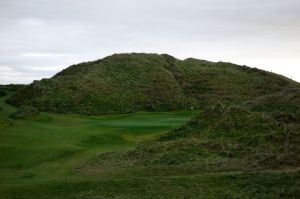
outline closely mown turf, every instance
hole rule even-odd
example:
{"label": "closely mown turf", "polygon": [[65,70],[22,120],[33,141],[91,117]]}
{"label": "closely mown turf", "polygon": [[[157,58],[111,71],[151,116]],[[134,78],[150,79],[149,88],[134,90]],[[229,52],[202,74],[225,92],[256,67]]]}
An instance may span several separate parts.
{"label": "closely mown turf", "polygon": [[[191,113],[187,112],[161,113],[140,113],[120,115],[94,116],[84,116],[41,113],[37,115],[29,116],[24,119],[13,119],[9,117],[16,109],[4,103],[5,99],[12,93],[8,92],[8,96],[0,98],[0,104],[3,109],[0,114],[0,198],[10,199],[11,198],[73,198],[74,194],[78,199],[82,193],[75,194],[77,188],[82,189],[86,186],[92,189],[93,183],[98,184],[106,184],[102,181],[96,182],[89,182],[89,176],[79,176],[77,170],[82,163],[98,154],[114,150],[126,149],[134,147],[138,142],[153,138],[161,134],[186,122],[191,117]],[[63,190],[64,194],[60,195],[56,188]],[[118,179],[111,178],[112,182],[116,180],[117,184]],[[62,187],[58,188],[61,182]]]}

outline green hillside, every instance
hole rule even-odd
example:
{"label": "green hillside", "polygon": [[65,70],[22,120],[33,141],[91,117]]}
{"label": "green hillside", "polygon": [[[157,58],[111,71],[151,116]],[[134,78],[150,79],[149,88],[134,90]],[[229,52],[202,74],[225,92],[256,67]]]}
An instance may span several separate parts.
{"label": "green hillside", "polygon": [[[135,150],[118,154],[108,155],[113,157],[118,156],[117,160],[120,161],[120,157],[124,157],[128,164],[133,164],[139,166],[172,166],[183,168],[182,165],[199,170],[249,170],[299,168],[300,164],[300,88],[294,88],[270,95],[264,96],[248,102],[240,106],[227,106],[220,103],[214,106],[208,108],[186,124],[179,128],[164,134],[157,140],[140,144]],[[107,161],[114,161],[114,157]],[[209,163],[209,166],[203,166]],[[108,164],[115,164],[111,162]]]}
{"label": "green hillside", "polygon": [[219,62],[217,63],[193,59],[179,60],[168,55],[146,54],[116,54],[97,61],[83,63],[71,66],[49,79],[44,79],[40,81],[36,81],[9,98],[8,102],[13,105],[18,106],[27,105],[36,107],[39,111],[68,113],[92,114],[125,113],[143,111],[165,111],[189,109],[192,105],[197,108],[202,108],[209,104],[215,103],[220,101],[226,104],[232,104],[255,98],[262,95],[279,91],[289,87],[297,85],[297,83],[281,76],[260,70],[228,63]]}
{"label": "green hillside", "polygon": [[[104,153],[91,159],[80,167],[79,171],[93,175],[101,173],[113,173],[117,176],[130,175],[134,173],[147,177],[156,176],[205,176],[210,175],[214,177],[223,174],[234,173],[233,179],[238,181],[239,175],[254,173],[266,174],[287,173],[291,176],[289,188],[280,187],[284,181],[277,181],[274,185],[274,190],[264,187],[263,183],[256,184],[256,194],[251,189],[242,191],[230,191],[229,198],[297,198],[300,192],[300,180],[299,176],[300,162],[300,89],[299,87],[257,98],[238,106],[227,106],[220,103],[207,109],[182,126],[163,134],[157,139],[139,144],[135,149]],[[226,198],[225,192],[231,189],[226,188],[213,197],[208,193],[209,198]],[[254,186],[254,182],[245,177],[248,187]],[[266,176],[260,179],[270,185]],[[215,186],[221,186],[221,180]],[[193,198],[198,198],[192,193]]]}
{"label": "green hillside", "polygon": [[[169,198],[210,199],[220,198],[237,199],[264,198],[272,199],[276,198],[299,199],[300,191],[300,84],[281,76],[256,69],[222,62],[216,63],[193,59],[179,60],[167,55],[145,54],[118,54],[99,60],[71,66],[51,78],[35,82],[28,86],[16,85],[0,86],[0,198],[11,199],[113,199]],[[187,111],[192,105],[197,109]],[[161,111],[180,110],[172,112]]]}

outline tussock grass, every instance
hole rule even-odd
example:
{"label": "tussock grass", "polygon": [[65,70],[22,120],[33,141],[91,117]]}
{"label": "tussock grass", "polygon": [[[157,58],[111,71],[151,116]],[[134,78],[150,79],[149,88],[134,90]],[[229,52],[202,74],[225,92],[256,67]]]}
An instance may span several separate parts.
{"label": "tussock grass", "polygon": [[8,99],[9,103],[17,106],[26,105],[35,107],[41,111],[64,113],[77,113],[91,115],[117,113],[126,113],[142,111],[166,111],[190,109],[191,106],[202,109],[208,105],[216,103],[220,101],[225,104],[235,104],[250,100],[263,95],[281,91],[287,88],[295,86],[299,86],[299,84],[281,76],[257,69],[253,69],[245,66],[239,66],[234,64],[221,62],[217,63],[194,59],[179,60],[169,55],[147,54],[116,54],[103,59],[79,64],[71,66],[49,79],[44,79],[40,81],[36,81],[30,85],[25,87]]}

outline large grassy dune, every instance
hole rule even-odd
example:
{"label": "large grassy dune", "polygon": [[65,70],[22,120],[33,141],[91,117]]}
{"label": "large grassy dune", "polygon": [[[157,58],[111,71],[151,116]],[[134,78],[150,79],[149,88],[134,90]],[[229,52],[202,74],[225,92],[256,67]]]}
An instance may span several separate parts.
{"label": "large grassy dune", "polygon": [[8,99],[8,103],[18,106],[22,106],[27,105],[35,107],[41,111],[65,113],[75,113],[91,115],[99,114],[120,113],[125,113],[143,111],[160,111],[187,110],[192,106],[199,109],[220,101],[227,104],[237,104],[264,95],[278,92],[290,87],[299,85],[297,83],[289,79],[279,75],[250,67],[221,62],[217,63],[194,59],[180,60],[168,55],[148,54],[117,54],[98,60],[74,65],[67,68],[49,79],[43,79],[40,81],[35,81],[18,92]]}

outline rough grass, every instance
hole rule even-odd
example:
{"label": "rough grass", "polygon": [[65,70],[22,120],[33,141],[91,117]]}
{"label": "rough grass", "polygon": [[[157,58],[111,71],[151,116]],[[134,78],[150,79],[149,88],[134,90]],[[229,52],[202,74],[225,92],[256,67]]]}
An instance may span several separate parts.
{"label": "rough grass", "polygon": [[189,109],[192,105],[196,108],[202,108],[209,104],[212,104],[220,101],[226,104],[234,104],[242,102],[267,94],[283,90],[286,88],[300,85],[297,83],[278,75],[264,71],[243,66],[220,62],[216,63],[200,60],[193,59],[179,60],[168,55],[146,54],[134,54],[116,54],[97,61],[83,63],[71,66],[49,79],[44,79],[40,81],[36,81],[32,84],[24,88],[9,99],[9,103],[17,106],[26,105],[33,106],[42,111],[69,113],[67,112],[93,115],[97,114],[118,113],[124,113],[142,111],[165,111]]}
{"label": "rough grass", "polygon": [[294,120],[300,120],[300,91],[299,87],[294,87],[296,88],[292,88],[284,90],[284,91],[271,94],[262,96],[254,100],[244,103],[244,107],[245,106],[249,107],[252,111],[261,111],[270,113],[274,116],[282,114],[290,114],[291,119]]}
{"label": "rough grass", "polygon": [[[300,146],[299,109],[299,98],[297,89],[290,90],[263,97],[240,106],[227,106],[220,103],[205,110],[186,124],[178,128],[165,133],[155,140],[141,143],[133,150],[105,153],[91,159],[77,169],[81,172],[93,175],[105,175],[105,173],[119,173],[115,176],[129,176],[137,173],[145,177],[156,176],[191,175],[204,175],[209,172],[213,175],[224,172],[262,172],[297,171],[300,167]],[[281,197],[279,193],[274,193],[267,197]],[[289,112],[289,106],[291,103],[294,107],[293,111]],[[277,101],[275,96],[282,96],[283,99]],[[269,98],[274,99],[273,103],[269,103]],[[279,109],[281,114],[277,114]]]}
{"label": "rough grass", "polygon": [[66,181],[64,180],[51,183],[40,183],[39,185],[31,183],[21,186],[17,189],[9,186],[4,188],[5,190],[4,198],[13,198],[28,199],[37,198],[44,199],[53,198],[58,199],[62,198],[67,199],[129,199],[152,198],[183,199],[181,198],[201,199],[230,198],[244,198],[249,199],[253,198],[270,199],[284,198],[297,199],[300,192],[300,175],[298,171],[297,173],[233,173],[210,175],[178,176],[143,178],[120,178],[116,180],[110,179],[95,179]]}
{"label": "rough grass", "polygon": [[11,115],[12,118],[17,119],[32,117],[40,113],[39,112],[35,107],[26,106],[25,104],[25,106],[21,106],[16,112]]}

